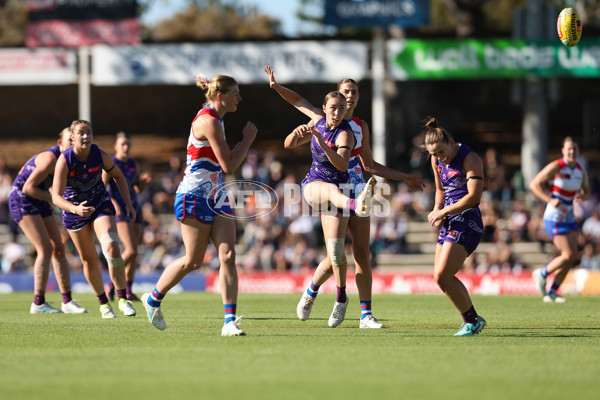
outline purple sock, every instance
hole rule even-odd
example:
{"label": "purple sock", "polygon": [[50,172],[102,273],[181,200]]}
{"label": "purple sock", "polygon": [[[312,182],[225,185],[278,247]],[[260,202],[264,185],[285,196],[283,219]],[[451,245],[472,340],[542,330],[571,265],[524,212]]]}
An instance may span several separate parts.
{"label": "purple sock", "polygon": [[72,299],[71,291],[67,291],[69,292],[60,293],[62,294],[63,304],[65,304],[69,303]]}
{"label": "purple sock", "polygon": [[477,314],[473,306],[471,306],[467,311],[461,314],[464,322],[467,323],[477,324]]}
{"label": "purple sock", "polygon": [[99,301],[100,305],[107,304],[109,302],[107,297],[105,293],[100,294],[102,295],[97,295],[97,297]]}
{"label": "purple sock", "polygon": [[132,294],[132,285],[133,281],[132,280],[128,280],[127,282],[126,280],[126,293],[128,294]]}
{"label": "purple sock", "polygon": [[356,210],[356,200],[351,198],[348,198],[346,205],[346,208],[350,210]]}
{"label": "purple sock", "polygon": [[347,298],[346,293],[346,286],[341,287],[337,287],[336,285],[337,293],[336,302],[341,303],[345,303]]}
{"label": "purple sock", "polygon": [[126,299],[126,297],[127,289],[117,289],[116,292],[119,299]]}
{"label": "purple sock", "polygon": [[39,306],[45,303],[45,296],[43,295],[35,295],[34,298],[34,304]]}

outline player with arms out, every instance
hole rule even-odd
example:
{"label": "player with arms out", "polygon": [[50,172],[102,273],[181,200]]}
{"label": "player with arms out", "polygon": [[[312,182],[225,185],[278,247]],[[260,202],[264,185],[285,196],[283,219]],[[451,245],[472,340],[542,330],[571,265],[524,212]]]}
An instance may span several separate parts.
{"label": "player with arms out", "polygon": [[[348,167],[349,181],[352,197],[361,191],[365,185],[363,171],[389,179],[401,181],[407,185],[413,190],[420,191],[424,186],[421,178],[391,169],[378,163],[373,157],[369,142],[370,132],[367,122],[355,116],[354,112],[359,100],[359,88],[357,82],[352,79],[344,79],[337,83],[337,90],[345,96],[347,104],[346,112],[344,118],[349,124],[353,132],[356,142],[350,158]],[[372,315],[372,276],[369,245],[370,237],[370,216],[360,217],[351,212],[348,227],[352,240],[353,256],[356,270],[355,278],[360,300],[361,314],[360,327],[376,329],[385,327]],[[303,294],[297,306],[297,314],[299,319],[304,320],[308,319],[319,289],[333,274],[331,260],[329,256],[317,267],[310,285]],[[320,109],[311,105],[308,101],[293,91],[277,83],[275,79],[273,70],[270,66],[266,66],[265,71],[269,77],[270,87],[277,91],[285,100],[300,110],[311,110],[315,113],[323,113]]]}

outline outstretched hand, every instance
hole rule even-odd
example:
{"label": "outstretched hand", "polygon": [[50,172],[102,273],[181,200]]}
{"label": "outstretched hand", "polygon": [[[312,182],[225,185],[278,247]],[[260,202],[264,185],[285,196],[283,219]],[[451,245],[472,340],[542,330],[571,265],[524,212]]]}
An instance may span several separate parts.
{"label": "outstretched hand", "polygon": [[315,130],[310,126],[306,124],[304,124],[295,128],[293,132],[292,132],[298,139],[302,139],[310,135],[314,135]]}
{"label": "outstretched hand", "polygon": [[404,182],[411,190],[416,191],[421,191],[425,188],[425,184],[422,179],[418,176],[414,175],[407,175],[406,180],[405,178]]}
{"label": "outstretched hand", "polygon": [[274,76],[274,72],[270,65],[266,65],[264,69],[265,73],[269,76],[269,83],[271,88],[274,88],[277,84],[277,83]]}

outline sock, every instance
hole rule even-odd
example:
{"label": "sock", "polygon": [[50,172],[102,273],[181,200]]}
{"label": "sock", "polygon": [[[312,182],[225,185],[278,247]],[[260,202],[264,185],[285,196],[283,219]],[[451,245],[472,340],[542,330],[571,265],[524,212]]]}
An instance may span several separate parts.
{"label": "sock", "polygon": [[102,295],[97,295],[97,297],[99,301],[100,305],[103,305],[108,303],[109,302],[107,297],[105,293],[100,294]]}
{"label": "sock", "polygon": [[321,285],[316,285],[315,283],[311,281],[311,283],[309,287],[307,288],[306,293],[312,297],[315,298],[317,297],[320,286]]}
{"label": "sock", "polygon": [[35,295],[34,298],[34,304],[39,306],[44,304],[45,302],[45,295]]}
{"label": "sock", "polygon": [[371,301],[362,301],[361,299],[360,303],[361,307],[361,320],[365,318],[366,316],[371,315],[372,315],[371,305]]}
{"label": "sock", "polygon": [[464,322],[467,323],[477,324],[477,314],[473,306],[471,306],[467,311],[461,314]]}
{"label": "sock", "polygon": [[117,289],[116,292],[119,299],[126,299],[126,289]]}
{"label": "sock", "polygon": [[346,205],[346,208],[350,210],[355,210],[356,208],[356,199],[348,198]]}
{"label": "sock", "polygon": [[337,293],[336,302],[341,303],[345,303],[347,298],[346,293],[346,286],[341,287],[337,287],[336,285]]}
{"label": "sock", "polygon": [[162,301],[165,295],[166,294],[161,294],[157,289],[156,287],[155,287],[148,298],[147,301],[148,304],[153,307],[160,307]]}
{"label": "sock", "polygon": [[63,304],[65,304],[69,303],[72,299],[71,291],[66,292],[62,293],[61,293],[63,301]]}
{"label": "sock", "polygon": [[547,268],[547,266],[544,266],[544,269],[543,267],[541,271],[541,275],[544,279],[545,278],[549,275]]}
{"label": "sock", "polygon": [[126,293],[128,294],[132,294],[132,285],[133,281],[132,280],[128,280],[127,282],[126,280]]}
{"label": "sock", "polygon": [[558,283],[554,282],[551,287],[549,291],[549,293],[556,293],[561,285],[562,284],[556,284]]}
{"label": "sock", "polygon": [[236,310],[237,306],[234,302],[230,304],[224,304],[224,308],[225,322],[226,324],[230,322],[235,320],[236,316]]}

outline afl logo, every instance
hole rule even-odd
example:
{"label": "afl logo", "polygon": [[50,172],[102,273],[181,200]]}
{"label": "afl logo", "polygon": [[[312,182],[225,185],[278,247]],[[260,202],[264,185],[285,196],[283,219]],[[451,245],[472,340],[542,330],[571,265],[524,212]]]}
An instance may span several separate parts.
{"label": "afl logo", "polygon": [[259,218],[267,215],[276,209],[279,203],[279,199],[277,194],[274,189],[267,185],[260,182],[254,181],[235,180],[215,187],[209,193],[209,198],[214,197],[214,204],[209,203],[209,208],[216,213],[222,213],[221,208],[229,205],[233,210],[233,214],[220,214],[228,218],[246,220]]}

